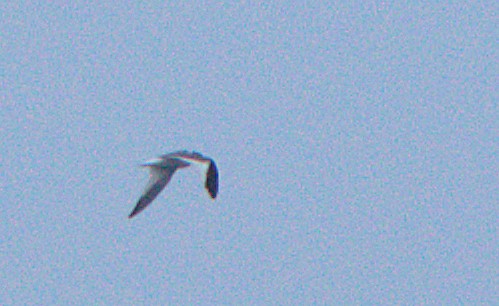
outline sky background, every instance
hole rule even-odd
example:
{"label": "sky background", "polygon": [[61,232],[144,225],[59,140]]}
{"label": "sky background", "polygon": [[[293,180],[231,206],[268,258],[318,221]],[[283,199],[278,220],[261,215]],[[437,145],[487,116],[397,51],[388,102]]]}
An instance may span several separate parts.
{"label": "sky background", "polygon": [[[169,304],[294,305],[307,304],[368,305],[409,304],[425,305],[498,304],[498,165],[497,1],[240,1],[156,1],[128,3],[109,1],[4,1],[0,6],[0,151],[1,216],[0,229],[0,305],[164,305]],[[155,156],[182,149],[196,150],[216,160],[220,173],[220,194],[213,202],[203,188],[202,173],[195,168],[179,171],[153,204],[132,220],[127,219],[148,180],[148,172],[137,165]]]}

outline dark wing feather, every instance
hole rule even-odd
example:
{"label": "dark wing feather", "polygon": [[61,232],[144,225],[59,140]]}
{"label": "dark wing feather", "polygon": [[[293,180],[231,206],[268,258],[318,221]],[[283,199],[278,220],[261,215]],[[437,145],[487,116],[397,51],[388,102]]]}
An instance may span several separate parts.
{"label": "dark wing feather", "polygon": [[137,203],[135,207],[129,216],[130,219],[146,208],[157,196],[169,182],[175,170],[168,169],[168,171],[157,169],[151,169],[152,172],[150,181],[143,194]]}
{"label": "dark wing feather", "polygon": [[210,164],[207,172],[205,184],[205,187],[209,193],[212,198],[215,199],[217,195],[218,191],[218,171],[216,166],[213,160],[210,160]]}

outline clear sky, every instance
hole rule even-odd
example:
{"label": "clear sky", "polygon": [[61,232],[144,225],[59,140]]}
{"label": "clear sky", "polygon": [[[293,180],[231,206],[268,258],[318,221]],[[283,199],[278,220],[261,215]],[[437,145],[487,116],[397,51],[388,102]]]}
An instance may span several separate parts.
{"label": "clear sky", "polygon": [[[168,304],[295,305],[309,304],[366,305],[409,304],[425,305],[498,304],[498,168],[497,1],[211,1],[153,1],[134,4],[111,1],[6,1],[0,5],[0,127],[1,139],[0,305],[164,305]],[[202,173],[193,168],[179,171],[156,201],[134,219],[127,219],[147,182],[149,173],[137,165],[151,158],[180,149],[195,150],[215,159],[220,171],[220,196],[213,202],[203,188]]]}

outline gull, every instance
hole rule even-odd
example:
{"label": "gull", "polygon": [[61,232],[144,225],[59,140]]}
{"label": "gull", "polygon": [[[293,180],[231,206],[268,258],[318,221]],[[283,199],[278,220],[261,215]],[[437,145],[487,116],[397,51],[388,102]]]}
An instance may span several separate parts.
{"label": "gull", "polygon": [[170,153],[148,161],[140,166],[149,168],[150,174],[150,179],[144,191],[133,210],[129,216],[131,218],[138,214],[148,206],[166,186],[177,169],[188,167],[194,163],[203,165],[208,167],[206,173],[205,186],[212,200],[216,198],[218,191],[218,171],[215,162],[210,158],[204,156],[197,152],[189,152],[184,150]]}

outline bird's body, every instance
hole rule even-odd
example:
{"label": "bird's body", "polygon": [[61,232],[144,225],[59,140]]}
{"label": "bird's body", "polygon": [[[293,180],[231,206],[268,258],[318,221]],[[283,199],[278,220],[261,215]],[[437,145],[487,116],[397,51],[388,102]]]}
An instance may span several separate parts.
{"label": "bird's body", "polygon": [[195,152],[179,151],[164,155],[149,161],[141,165],[141,166],[150,168],[150,178],[149,182],[131,214],[128,216],[131,218],[143,210],[152,202],[168,183],[177,169],[188,167],[193,163],[207,164],[208,168],[206,174],[205,187],[212,198],[215,199],[218,192],[218,170],[213,160],[203,156],[199,153]]}

